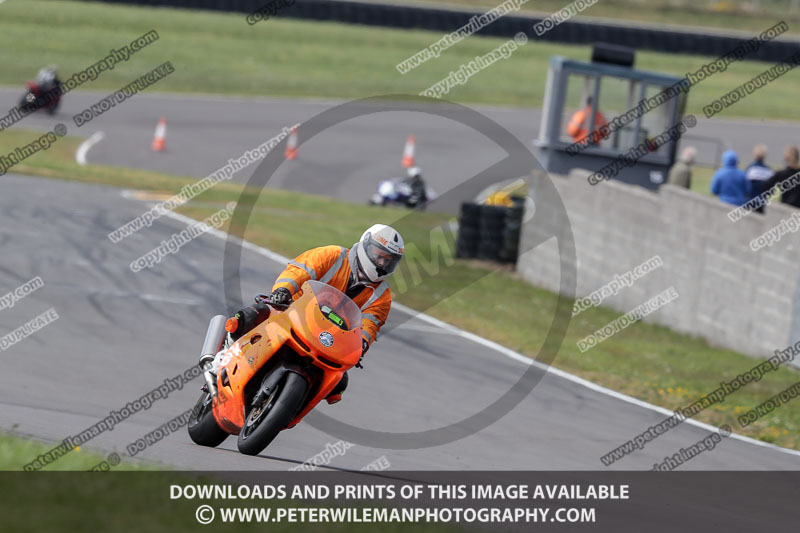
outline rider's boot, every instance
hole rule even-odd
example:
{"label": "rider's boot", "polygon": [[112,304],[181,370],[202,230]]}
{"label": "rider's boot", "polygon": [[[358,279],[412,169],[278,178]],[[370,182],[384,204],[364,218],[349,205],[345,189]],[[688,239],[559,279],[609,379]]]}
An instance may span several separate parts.
{"label": "rider's boot", "polygon": [[348,386],[349,378],[346,371],[337,385],[333,389],[326,398],[325,398],[328,404],[334,404],[342,400],[342,394]]}

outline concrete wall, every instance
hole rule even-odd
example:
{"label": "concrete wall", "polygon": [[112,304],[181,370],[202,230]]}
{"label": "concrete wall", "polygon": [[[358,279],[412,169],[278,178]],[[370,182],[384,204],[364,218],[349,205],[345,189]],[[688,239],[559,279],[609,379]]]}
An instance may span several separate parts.
{"label": "concrete wall", "polygon": [[[657,254],[664,264],[607,299],[602,304],[626,313],[673,285],[680,297],[646,317],[644,321],[662,324],[679,331],[704,338],[712,343],[756,356],[770,355],[800,340],[800,256],[800,233],[786,233],[777,244],[754,251],[749,246],[750,241],[799,211],[779,204],[768,206],[766,216],[752,213],[735,222],[726,217],[731,207],[717,200],[671,186],[664,186],[656,193],[614,181],[592,186],[587,183],[588,171],[574,170],[569,177],[552,177],[566,206],[574,236],[577,255],[577,297],[584,297]],[[559,280],[558,246],[552,239],[519,257],[517,268],[522,277],[533,284],[557,291]],[[551,226],[553,205],[540,205],[534,193],[535,215],[523,228],[521,250],[529,249],[536,240],[563,230]],[[551,178],[535,177],[534,192],[541,180]]]}

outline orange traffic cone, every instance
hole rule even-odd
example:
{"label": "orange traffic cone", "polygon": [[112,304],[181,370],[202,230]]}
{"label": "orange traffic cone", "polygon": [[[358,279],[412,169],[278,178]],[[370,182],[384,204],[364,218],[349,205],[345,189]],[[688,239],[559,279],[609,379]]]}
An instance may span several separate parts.
{"label": "orange traffic cone", "polygon": [[291,128],[285,151],[285,158],[288,160],[292,160],[297,158],[297,142],[298,138],[297,131],[297,125]]}
{"label": "orange traffic cone", "polygon": [[161,117],[157,125],[152,146],[152,151],[165,151],[166,122],[166,117]]}
{"label": "orange traffic cone", "polygon": [[415,166],[415,136],[412,134],[408,136],[405,146],[402,161],[402,166],[406,168],[410,167]]}

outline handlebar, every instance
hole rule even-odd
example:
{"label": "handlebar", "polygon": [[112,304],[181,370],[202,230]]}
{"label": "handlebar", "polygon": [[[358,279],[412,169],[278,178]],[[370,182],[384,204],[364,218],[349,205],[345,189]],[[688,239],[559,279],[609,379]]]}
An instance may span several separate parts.
{"label": "handlebar", "polygon": [[287,304],[283,304],[271,303],[268,295],[263,293],[259,293],[255,296],[254,300],[256,304],[266,304],[278,310],[282,311],[287,309],[292,303]]}

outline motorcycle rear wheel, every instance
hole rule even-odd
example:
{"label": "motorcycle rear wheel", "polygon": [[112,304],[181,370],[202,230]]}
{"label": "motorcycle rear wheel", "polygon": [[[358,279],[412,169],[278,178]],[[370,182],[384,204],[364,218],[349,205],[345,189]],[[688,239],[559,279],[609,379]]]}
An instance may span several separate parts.
{"label": "motorcycle rear wheel", "polygon": [[271,443],[281,430],[287,427],[297,413],[304,398],[308,385],[306,379],[293,372],[287,372],[285,379],[275,389],[259,406],[251,407],[247,414],[246,420],[239,434],[237,445],[240,452],[247,455],[257,455]]}

